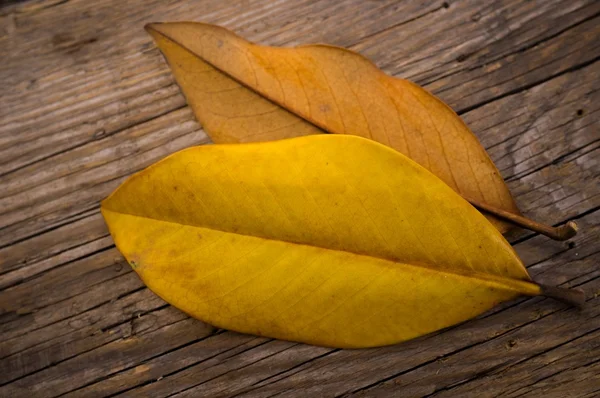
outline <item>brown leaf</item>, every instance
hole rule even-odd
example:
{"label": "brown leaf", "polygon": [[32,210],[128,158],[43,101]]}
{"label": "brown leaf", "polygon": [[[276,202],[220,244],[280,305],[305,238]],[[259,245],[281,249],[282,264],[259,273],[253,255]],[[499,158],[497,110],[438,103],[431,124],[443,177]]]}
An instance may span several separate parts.
{"label": "brown leaf", "polygon": [[[177,81],[201,124],[216,143],[234,143],[271,140],[326,132],[357,135],[375,140],[391,147],[408,156],[432,172],[466,198],[518,215],[519,211],[499,172],[475,136],[455,112],[435,96],[412,82],[388,76],[367,59],[351,50],[324,45],[310,45],[293,48],[266,47],[251,43],[220,27],[202,23],[183,22],[151,24],[146,27],[169,62]],[[512,225],[490,216],[488,217],[501,232],[506,232]]]}

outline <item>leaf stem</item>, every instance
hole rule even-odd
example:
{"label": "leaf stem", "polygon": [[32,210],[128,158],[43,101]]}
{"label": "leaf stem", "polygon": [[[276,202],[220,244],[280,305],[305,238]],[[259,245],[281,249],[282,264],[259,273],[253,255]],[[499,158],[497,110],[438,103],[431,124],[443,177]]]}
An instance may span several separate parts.
{"label": "leaf stem", "polygon": [[537,222],[522,216],[494,207],[487,204],[471,198],[463,197],[475,207],[487,213],[491,214],[521,227],[537,232],[555,240],[562,241],[567,240],[573,237],[577,234],[577,224],[572,221],[558,227],[555,227]]}
{"label": "leaf stem", "polygon": [[575,307],[579,308],[583,308],[585,301],[585,294],[582,290],[578,289],[571,289],[551,286],[543,285],[539,285],[541,289],[541,294],[547,297],[555,299]]}

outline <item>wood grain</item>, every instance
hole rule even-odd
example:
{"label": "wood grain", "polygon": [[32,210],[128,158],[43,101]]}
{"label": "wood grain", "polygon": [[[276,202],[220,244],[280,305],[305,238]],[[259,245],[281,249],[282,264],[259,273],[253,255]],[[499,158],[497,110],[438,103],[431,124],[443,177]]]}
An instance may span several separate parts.
{"label": "wood grain", "polygon": [[[0,396],[213,396],[485,396],[594,396],[598,394],[599,318],[600,164],[599,107],[600,3],[592,0],[520,1],[433,0],[414,2],[344,0],[337,2],[238,0],[227,2],[212,0],[183,2],[98,0],[33,0],[3,4],[0,13],[0,243]],[[130,174],[181,148],[210,142],[190,112],[163,59],[141,27],[150,21],[194,20],[221,24],[250,40],[272,45],[292,45],[321,42],[349,47],[364,54],[390,74],[417,81],[449,103],[466,120],[498,166],[525,215],[555,225],[575,218],[582,232],[572,241],[560,243],[528,232],[516,232],[510,239],[532,274],[543,283],[582,287],[588,293],[588,306],[582,313],[547,299],[522,299],[499,307],[477,319],[406,344],[373,350],[333,350],[216,330],[177,311],[147,290],[115,249],[97,209],[100,201]]]}

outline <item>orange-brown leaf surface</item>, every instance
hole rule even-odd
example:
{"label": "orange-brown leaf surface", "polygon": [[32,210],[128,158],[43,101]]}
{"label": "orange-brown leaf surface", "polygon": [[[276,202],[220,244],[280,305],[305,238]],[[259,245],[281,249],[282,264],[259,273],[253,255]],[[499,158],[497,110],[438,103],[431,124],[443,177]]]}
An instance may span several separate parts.
{"label": "orange-brown leaf surface", "polygon": [[149,288],[171,304],[196,317],[216,326],[241,332],[334,347],[367,347],[398,343],[467,320],[502,302],[522,295],[539,295],[543,290],[530,280],[528,273],[509,243],[477,210],[434,175],[400,153],[370,140],[346,135],[318,135],[263,143],[199,146],[180,151],[126,180],[102,205],[102,212],[117,246]]}
{"label": "orange-brown leaf surface", "polygon": [[[215,143],[235,143],[271,140],[326,132],[356,135],[372,139],[389,146],[408,156],[429,170],[462,195],[513,213],[519,212],[509,191],[497,169],[474,135],[456,113],[435,96],[412,82],[388,76],[363,56],[346,49],[323,45],[310,45],[293,48],[268,47],[251,43],[223,28],[203,23],[182,22],[147,25],[147,29],[165,56],[193,111]],[[490,219],[503,232],[508,230],[509,224]]]}

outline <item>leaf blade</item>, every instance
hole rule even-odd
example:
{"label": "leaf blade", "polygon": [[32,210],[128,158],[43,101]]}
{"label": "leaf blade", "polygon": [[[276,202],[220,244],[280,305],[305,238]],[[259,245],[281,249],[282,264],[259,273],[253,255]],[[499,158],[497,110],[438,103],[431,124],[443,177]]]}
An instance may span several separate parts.
{"label": "leaf blade", "polygon": [[[467,319],[519,294],[539,295],[539,287],[529,281],[528,273],[508,243],[480,214],[441,181],[415,163],[392,150],[368,140],[352,136],[320,135],[266,143],[199,147],[183,150],[130,178],[102,204],[102,212],[119,249],[150,288],[166,300],[194,316],[221,327],[244,332],[328,346],[359,347],[393,344]],[[331,311],[327,317],[315,318],[324,311]]]}

